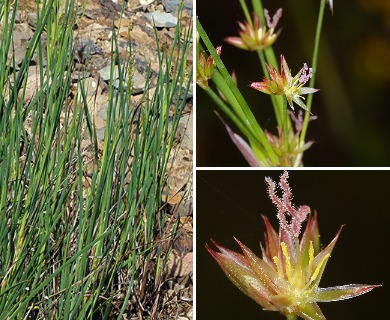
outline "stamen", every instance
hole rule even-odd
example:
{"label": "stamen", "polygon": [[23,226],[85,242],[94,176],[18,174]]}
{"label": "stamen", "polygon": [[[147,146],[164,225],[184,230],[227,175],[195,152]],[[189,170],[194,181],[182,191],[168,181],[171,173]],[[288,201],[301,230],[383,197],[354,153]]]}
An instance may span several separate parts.
{"label": "stamen", "polygon": [[312,282],[316,279],[319,274],[322,267],[322,266],[330,256],[329,252],[328,254],[325,255],[319,263],[317,267],[312,275],[310,279],[310,282]]}
{"label": "stamen", "polygon": [[282,274],[280,266],[280,262],[277,256],[275,256],[274,255],[273,260],[276,266],[277,270],[277,271],[279,278],[282,278]]}
{"label": "stamen", "polygon": [[314,249],[312,241],[310,241],[309,252],[309,270],[311,274],[313,266],[314,258]]}
{"label": "stamen", "polygon": [[289,255],[286,244],[283,241],[281,244],[282,251],[284,256],[285,256],[286,260],[286,267],[285,265],[286,273],[288,281],[291,281],[292,277],[292,268]]}

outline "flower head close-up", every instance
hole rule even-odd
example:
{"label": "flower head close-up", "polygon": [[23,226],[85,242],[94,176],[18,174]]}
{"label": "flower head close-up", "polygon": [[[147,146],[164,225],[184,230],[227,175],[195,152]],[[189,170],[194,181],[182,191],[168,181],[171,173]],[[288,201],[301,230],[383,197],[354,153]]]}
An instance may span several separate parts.
{"label": "flower head close-up", "polygon": [[[317,214],[311,215],[311,209],[305,205],[297,207],[292,203],[292,193],[288,181],[288,174],[286,170],[282,175],[278,185],[272,179],[267,177],[268,195],[276,207],[279,224],[279,233],[272,227],[270,221],[264,215],[263,217],[266,229],[264,246],[261,246],[262,258],[257,257],[254,253],[238,240],[236,240],[243,253],[238,253],[227,249],[215,242],[216,251],[207,245],[207,249],[231,281],[244,293],[260,305],[264,310],[277,311],[290,319],[302,318],[308,320],[317,320],[326,319],[317,303],[342,300],[352,298],[368,292],[379,285],[368,285],[354,284],[323,288],[319,286],[326,265],[341,232],[342,226],[334,238],[325,248],[321,249],[317,218]],[[302,225],[306,220],[306,226],[302,231]],[[278,196],[278,186],[282,194]]]}
{"label": "flower head close-up", "polygon": [[254,82],[250,84],[250,87],[257,90],[270,95],[283,95],[285,96],[290,107],[294,110],[293,103],[294,102],[306,111],[308,109],[302,99],[305,99],[301,96],[319,91],[316,89],[302,86],[314,75],[312,69],[308,67],[306,63],[304,65],[295,77],[292,77],[291,72],[283,55],[281,55],[281,73],[279,73],[277,69],[266,64],[270,79],[264,78],[262,82]]}
{"label": "flower head close-up", "polygon": [[253,17],[253,21],[239,22],[238,23],[240,29],[239,32],[239,37],[228,37],[224,40],[232,45],[241,49],[251,51],[262,50],[272,45],[276,40],[280,33],[280,30],[275,33],[275,28],[279,20],[282,15],[282,10],[283,9],[279,8],[271,20],[267,9],[264,10],[264,15],[267,21],[267,27],[262,25],[258,16],[254,12]]}

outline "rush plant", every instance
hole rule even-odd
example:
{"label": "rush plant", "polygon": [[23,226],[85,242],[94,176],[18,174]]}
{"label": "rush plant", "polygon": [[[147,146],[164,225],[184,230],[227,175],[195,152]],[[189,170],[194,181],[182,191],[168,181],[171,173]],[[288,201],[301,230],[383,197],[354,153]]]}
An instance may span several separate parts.
{"label": "rush plant", "polygon": [[[155,34],[158,62],[157,86],[153,89],[148,81],[145,85],[142,107],[136,105],[131,97],[132,89],[128,84],[131,80],[132,54],[125,58],[120,58],[118,36],[113,29],[111,49],[111,76],[109,87],[104,142],[99,145],[93,118],[88,106],[85,86],[80,73],[78,83],[80,90],[72,96],[72,75],[75,50],[74,37],[78,14],[75,0],[50,0],[36,1],[38,15],[33,37],[26,47],[26,54],[18,68],[12,55],[13,29],[17,15],[18,1],[0,1],[0,262],[0,319],[125,319],[129,313],[155,312],[161,307],[160,292],[167,271],[165,267],[179,223],[168,220],[167,209],[163,202],[164,189],[168,190],[172,161],[177,153],[176,134],[192,78],[188,68],[192,30],[182,31],[180,10],[175,34],[169,49],[159,42],[156,29]],[[34,54],[38,56],[37,90],[30,102],[24,103],[30,63]],[[118,65],[119,85],[114,86],[114,65]],[[41,40],[45,34],[47,39],[45,51]]]}

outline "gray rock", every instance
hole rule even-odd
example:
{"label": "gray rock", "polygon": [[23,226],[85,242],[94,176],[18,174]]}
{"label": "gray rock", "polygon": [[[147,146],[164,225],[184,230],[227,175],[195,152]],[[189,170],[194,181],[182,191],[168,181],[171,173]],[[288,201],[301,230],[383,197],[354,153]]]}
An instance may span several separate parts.
{"label": "gray rock", "polygon": [[104,140],[105,130],[105,125],[104,127],[97,129],[96,128],[96,133],[97,139],[102,140]]}
{"label": "gray rock", "polygon": [[107,59],[100,55],[92,55],[87,66],[90,71],[96,71],[102,69],[107,62]]}
{"label": "gray rock", "polygon": [[132,82],[132,94],[136,94],[144,91],[146,80],[144,76],[136,70],[133,75]]}
{"label": "gray rock", "polygon": [[15,63],[17,66],[21,64],[26,55],[27,46],[29,42],[33,35],[33,31],[30,28],[27,23],[23,23],[21,24],[17,24],[14,26],[13,35],[12,33],[13,39],[14,51],[12,51],[12,47],[10,47],[10,52],[9,50],[8,57],[11,58],[13,54],[13,56],[15,60]]}
{"label": "gray rock", "polygon": [[187,114],[182,116],[179,121],[177,132],[176,134],[180,136],[181,138],[181,144],[182,148],[190,150],[194,149],[192,144],[193,140],[192,138],[193,136],[193,114],[191,113],[192,114]]}
{"label": "gray rock", "polygon": [[180,100],[186,99],[188,101],[193,98],[193,86],[194,85],[190,84],[187,94],[185,94],[185,90],[187,89],[183,85],[180,91],[180,95],[178,98],[178,89],[180,88],[176,87],[175,90],[174,95],[171,102],[176,103],[179,97]]}
{"label": "gray rock", "polygon": [[[42,33],[39,40],[42,48],[42,57],[43,59],[42,64],[45,68],[47,65],[47,35],[46,33]],[[39,64],[40,62],[38,46],[35,51],[31,60],[32,63]]]}
{"label": "gray rock", "polygon": [[93,20],[94,18],[95,11],[94,9],[86,8],[84,12],[85,17],[87,17],[89,19]]}
{"label": "gray rock", "polygon": [[[103,68],[98,71],[101,77],[104,81],[106,81],[110,80],[111,65],[109,65]],[[118,66],[116,65],[114,66],[113,75],[113,80],[118,79],[119,77]]]}
{"label": "gray rock", "polygon": [[[144,89],[146,82],[146,80],[144,76],[137,70],[135,70],[132,76],[132,94],[136,94],[142,92]],[[109,81],[110,79],[110,65],[109,65],[104,68],[98,71],[101,77],[104,81]],[[119,73],[117,64],[114,68],[113,73],[113,84],[115,88],[119,88],[120,83],[119,82]],[[127,82],[127,81],[128,76],[126,72],[124,75],[124,80]],[[126,84],[125,82],[125,86],[127,86],[127,83]]]}
{"label": "gray rock", "polygon": [[103,53],[101,48],[96,45],[95,41],[90,38],[83,38],[85,39],[80,39],[76,42],[75,47],[75,53],[76,51],[75,57],[78,61],[83,62],[84,62],[91,57],[89,56],[96,55],[102,55]]}
{"label": "gray rock", "polygon": [[176,27],[177,23],[177,18],[172,15],[173,14],[154,11],[154,12],[148,13],[145,14],[146,18],[153,24],[153,21],[156,27],[160,27],[171,28]]}
{"label": "gray rock", "polygon": [[[166,12],[171,12],[176,13],[178,9],[178,6],[180,2],[180,0],[162,0],[162,3],[164,7]],[[191,0],[184,0],[184,8],[191,14],[192,14],[193,6],[193,1]]]}
{"label": "gray rock", "polygon": [[[137,71],[135,71],[132,78],[132,94],[138,94],[144,91],[146,80],[143,76],[142,74],[141,74]],[[115,89],[119,89],[120,85],[120,81],[119,79],[115,79],[113,83],[113,85]],[[125,90],[127,86],[127,82],[125,82],[124,84],[124,88]]]}
{"label": "gray rock", "polygon": [[108,103],[109,102],[105,103],[101,109],[99,110],[98,115],[102,120],[106,121],[107,117]]}

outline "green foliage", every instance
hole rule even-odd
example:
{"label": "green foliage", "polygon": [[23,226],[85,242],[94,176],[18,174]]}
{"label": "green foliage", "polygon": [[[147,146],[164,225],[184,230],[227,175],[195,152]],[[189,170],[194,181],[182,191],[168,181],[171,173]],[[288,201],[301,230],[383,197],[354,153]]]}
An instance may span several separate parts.
{"label": "green foliage", "polygon": [[[93,118],[88,109],[85,88],[81,79],[75,98],[70,100],[71,78],[74,52],[73,31],[76,20],[74,1],[45,0],[41,4],[36,28],[21,66],[17,68],[13,57],[9,58],[13,39],[12,34],[16,13],[7,1],[1,1],[0,12],[2,18],[0,52],[0,319],[24,319],[30,316],[37,319],[77,319],[108,318],[118,295],[123,295],[115,309],[119,320],[135,298],[142,300],[146,295],[143,291],[148,274],[155,282],[148,287],[152,294],[158,292],[164,273],[164,264],[170,250],[177,226],[168,225],[165,208],[162,203],[162,193],[169,183],[168,157],[175,151],[174,136],[186,100],[174,98],[187,95],[192,75],[186,75],[186,65],[190,47],[191,30],[184,34],[180,30],[180,12],[174,42],[170,50],[161,49],[156,32],[156,41],[160,66],[156,91],[152,93],[147,82],[144,92],[144,105],[136,107],[131,101],[131,86],[125,86],[125,80],[130,81],[133,64],[132,60],[119,61],[117,37],[112,40],[111,76],[116,63],[119,69],[119,86],[116,90],[110,81],[106,126],[103,148],[99,150]],[[34,53],[38,55],[39,67],[38,89],[31,101],[24,105],[29,66]],[[39,39],[44,33],[48,40],[45,49]],[[157,261],[155,270],[147,270],[152,260]],[[42,68],[45,51],[47,66]]]}

